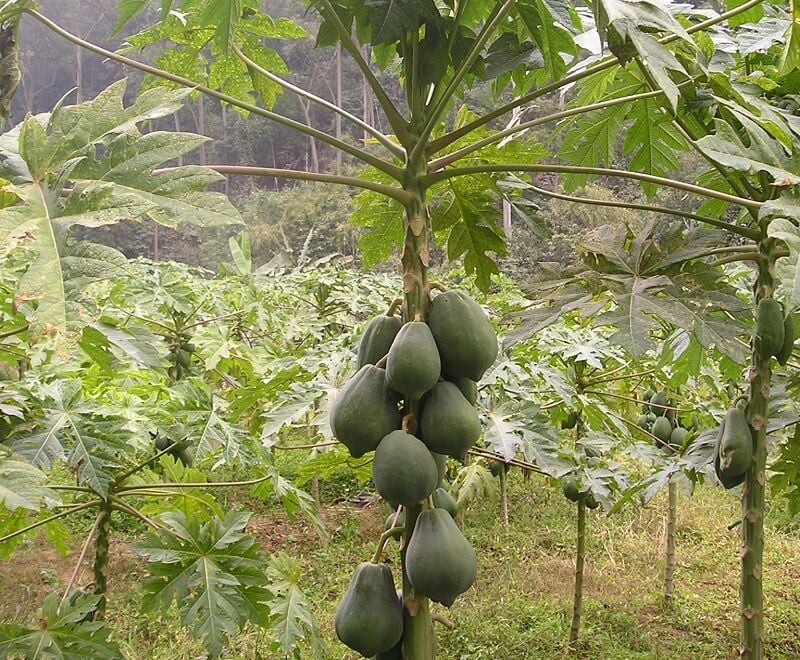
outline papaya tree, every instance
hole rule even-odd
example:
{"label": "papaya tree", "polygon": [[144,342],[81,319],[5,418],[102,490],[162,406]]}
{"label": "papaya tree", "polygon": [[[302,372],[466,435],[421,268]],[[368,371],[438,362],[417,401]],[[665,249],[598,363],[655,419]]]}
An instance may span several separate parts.
{"label": "papaya tree", "polygon": [[[580,204],[597,202],[571,193],[590,176],[638,181],[649,198],[668,188],[691,196],[688,210],[652,201],[609,203],[621,207],[674,216],[724,229],[745,245],[707,244],[694,257],[716,256],[717,261],[744,259],[757,264],[753,305],[780,293],[786,312],[794,310],[796,293],[783,275],[794,271],[793,241],[797,208],[792,194],[800,179],[791,169],[796,127],[791,113],[792,73],[798,66],[797,8],[750,0],[719,14],[655,1],[597,0],[590,15],[569,2],[547,3],[537,0],[372,2],[311,1],[308,5],[321,18],[315,43],[322,48],[337,45],[353,59],[378,103],[389,130],[384,132],[334,104],[287,81],[279,59],[263,40],[302,37],[297,28],[263,14],[257,1],[190,0],[162,2],[155,26],[127,38],[128,54],[159,41],[171,46],[150,64],[109,51],[69,33],[35,9],[30,0],[8,0],[0,17],[12,31],[21,18],[35,20],[78,46],[148,74],[147,86],[163,83],[190,89],[250,114],[271,120],[347,154],[366,168],[361,177],[260,167],[213,166],[221,174],[275,177],[340,184],[362,189],[354,219],[369,229],[360,244],[366,261],[389,256],[398,247],[402,269],[403,321],[407,324],[426,321],[430,302],[431,240],[436,240],[486,289],[506,247],[497,212],[502,197],[512,206],[525,194],[555,195]],[[761,585],[767,409],[772,357],[753,346],[746,416],[755,444],[744,487],[741,621],[743,658],[763,657],[763,603]],[[727,312],[725,299],[711,306],[685,304],[662,275],[649,276],[609,252],[600,255],[608,269],[621,268],[630,277],[616,278],[618,297],[604,319],[636,318],[619,334],[637,356],[647,348],[655,317],[661,313],[696,335],[703,346],[733,342],[730,331],[704,320]],[[294,93],[356,125],[370,137],[358,146],[271,110],[277,93]],[[404,576],[407,623],[404,628],[403,655],[408,658],[432,657],[433,641],[426,599],[414,599]],[[500,185],[510,174],[562,174],[568,192]],[[680,168],[678,153],[692,149],[709,167],[695,183],[667,177]],[[464,92],[478,82],[487,83],[498,96],[494,108],[482,112],[470,105]],[[536,102],[560,94],[575,99],[564,109],[528,118]],[[558,153],[535,135],[535,128],[559,123],[562,139]],[[118,29],[155,2],[122,2]],[[14,90],[14,40],[5,60],[6,95]],[[420,506],[407,509],[405,536],[409,544]],[[617,156],[629,158],[628,169],[613,168]],[[620,133],[627,135],[619,155],[613,142]],[[416,417],[413,403],[405,410],[409,423]],[[375,67],[392,81],[382,85]],[[403,98],[393,98],[398,85]]]}

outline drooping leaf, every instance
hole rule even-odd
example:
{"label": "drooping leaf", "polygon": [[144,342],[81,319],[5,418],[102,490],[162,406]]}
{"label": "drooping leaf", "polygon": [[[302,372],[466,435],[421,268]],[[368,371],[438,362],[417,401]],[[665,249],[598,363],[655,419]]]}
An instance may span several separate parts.
{"label": "drooping leaf", "polygon": [[653,32],[678,36],[686,43],[694,47],[694,43],[683,27],[660,3],[649,0],[599,0],[597,26],[602,38],[606,36],[610,51],[624,64],[636,55],[656,84],[662,89],[673,112],[677,110],[680,91],[670,75],[670,71],[687,75],[683,66],[669,49],[652,36]]}

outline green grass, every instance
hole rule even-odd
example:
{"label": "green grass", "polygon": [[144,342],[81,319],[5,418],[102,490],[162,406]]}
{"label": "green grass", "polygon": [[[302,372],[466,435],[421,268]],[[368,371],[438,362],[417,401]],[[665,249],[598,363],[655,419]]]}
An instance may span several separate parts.
{"label": "green grass", "polygon": [[[681,494],[679,501],[675,606],[670,612],[661,608],[665,498],[659,497],[645,509],[632,508],[610,517],[598,512],[589,514],[584,604],[579,657],[610,659],[658,658],[734,658],[738,641],[739,534],[726,526],[738,517],[738,500],[719,488],[700,487],[693,497]],[[495,503],[474,504],[467,512],[463,531],[476,547],[479,559],[479,581],[449,609],[433,607],[456,624],[453,630],[438,626],[440,659],[567,658],[565,647],[570,625],[574,571],[574,505],[536,478],[525,482],[514,471],[510,475],[510,528],[504,530]],[[332,615],[356,565],[372,555],[387,512],[381,504],[360,508],[341,502],[323,512],[332,537],[324,546],[307,524],[289,522],[283,514],[263,510],[254,517],[251,529],[268,552],[285,551],[304,567],[304,591],[310,598],[326,639],[328,659],[356,658],[334,639]],[[110,618],[115,638],[128,657],[173,660],[203,657],[202,649],[178,624],[177,615],[155,620],[138,613],[139,585],[146,567],[127,550],[127,539],[112,546]],[[777,513],[769,517],[764,571],[766,603],[766,656],[774,660],[800,657],[800,541]],[[66,581],[74,558],[60,558],[37,540],[0,565],[0,619],[29,619],[45,591]],[[237,637],[227,658],[280,658],[269,650],[270,636],[253,628]],[[397,544],[391,541],[384,558],[399,577]]]}

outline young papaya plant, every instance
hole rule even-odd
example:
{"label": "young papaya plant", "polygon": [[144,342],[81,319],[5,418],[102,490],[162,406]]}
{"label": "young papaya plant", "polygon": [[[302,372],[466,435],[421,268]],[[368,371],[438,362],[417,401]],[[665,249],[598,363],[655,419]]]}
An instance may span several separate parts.
{"label": "young papaya plant", "polygon": [[[321,48],[339,44],[361,70],[391,130],[386,134],[338,106],[287,81],[273,51],[263,44],[263,38],[301,37],[303,33],[262,13],[256,0],[245,0],[234,10],[223,0],[187,0],[163,3],[158,25],[128,38],[129,53],[166,38],[185,52],[181,58],[159,57],[155,67],[102,48],[68,32],[39,12],[29,0],[8,0],[0,17],[13,33],[21,18],[32,18],[78,46],[149,74],[151,79],[191,89],[256,116],[267,118],[347,154],[369,168],[364,177],[260,167],[214,166],[216,172],[330,182],[363,189],[355,219],[371,228],[361,245],[366,259],[388,256],[395,244],[401,251],[405,323],[427,320],[431,233],[447,247],[448,258],[463,258],[464,269],[485,289],[497,267],[494,257],[506,250],[500,224],[492,221],[504,190],[499,183],[509,172],[559,174],[571,188],[596,174],[639,181],[648,195],[667,187],[711,202],[688,211],[646,203],[616,202],[612,205],[677,216],[717,226],[751,242],[748,246],[706,246],[703,251],[722,260],[747,259],[756,262],[755,304],[773,296],[776,260],[786,257],[780,243],[792,243],[797,212],[790,193],[800,181],[791,166],[795,129],[782,100],[790,88],[780,86],[798,66],[795,7],[762,6],[762,0],[748,0],[721,14],[653,1],[632,4],[621,0],[598,0],[590,17],[569,2],[554,6],[532,0],[468,3],[416,0],[406,8],[393,3],[342,4],[329,0],[309,2],[321,20],[316,42]],[[761,563],[763,530],[766,403],[770,380],[770,356],[753,350],[750,396],[746,414],[755,442],[754,460],[747,473],[743,507],[742,656],[763,657]],[[685,315],[680,323],[694,325],[703,344],[729,340],[728,333],[701,334],[707,327],[689,307],[637,307],[641,294],[652,300],[669,291],[662,279],[631,280],[609,318],[624,316],[625,309],[643,310],[628,336],[635,355],[646,350],[653,314]],[[367,132],[375,145],[358,146],[270,110],[278,90],[289,91],[336,114]],[[421,658],[434,655],[429,616],[423,599],[404,630],[404,657]],[[664,176],[680,168],[676,154],[691,148],[711,166],[696,185]],[[459,100],[476,80],[488,82],[502,99],[490,110],[479,114]],[[574,105],[530,120],[524,114],[535,100],[576,88]],[[521,139],[537,127],[559,122],[563,137],[558,155],[534,139]],[[394,71],[404,98],[396,104],[372,66]],[[613,169],[613,138],[624,133],[623,151],[630,156],[630,169]],[[125,3],[118,30],[151,3]],[[595,29],[602,45],[589,55],[578,46]],[[538,193],[580,203],[594,203],[580,196],[537,188]],[[729,203],[744,211],[732,221],[720,219]],[[12,95],[16,75],[7,75],[3,99]],[[784,313],[795,310],[794,297],[784,297]],[[406,518],[410,537],[417,507]],[[603,255],[613,268],[615,255]],[[556,154],[562,162],[545,162]],[[754,84],[762,76],[769,84]]]}

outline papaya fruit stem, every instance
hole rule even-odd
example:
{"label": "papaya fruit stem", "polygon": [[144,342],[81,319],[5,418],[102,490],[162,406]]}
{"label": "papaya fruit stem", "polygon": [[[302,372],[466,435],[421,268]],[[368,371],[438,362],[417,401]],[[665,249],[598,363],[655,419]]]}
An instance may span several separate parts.
{"label": "papaya fruit stem", "polygon": [[748,395],[742,394],[733,399],[731,403],[731,407],[735,407],[742,403],[742,402],[747,403],[749,399]]}
{"label": "papaya fruit stem", "polygon": [[403,303],[403,298],[397,298],[392,301],[385,314],[385,316],[393,317],[397,311],[402,307]]}
{"label": "papaya fruit stem", "polygon": [[452,630],[456,628],[455,623],[449,619],[437,613],[433,613],[431,616],[432,621],[439,623],[443,625],[447,628]]}
{"label": "papaya fruit stem", "polygon": [[441,283],[437,282],[428,282],[428,291],[437,290],[441,292],[445,292],[449,289]]}
{"label": "papaya fruit stem", "polygon": [[390,538],[399,538],[405,531],[405,526],[394,526],[383,533],[380,538],[375,552],[371,561],[376,564],[380,562],[386,544]]}
{"label": "papaya fruit stem", "polygon": [[381,358],[376,362],[375,366],[379,368],[385,368],[388,358],[388,354]]}

